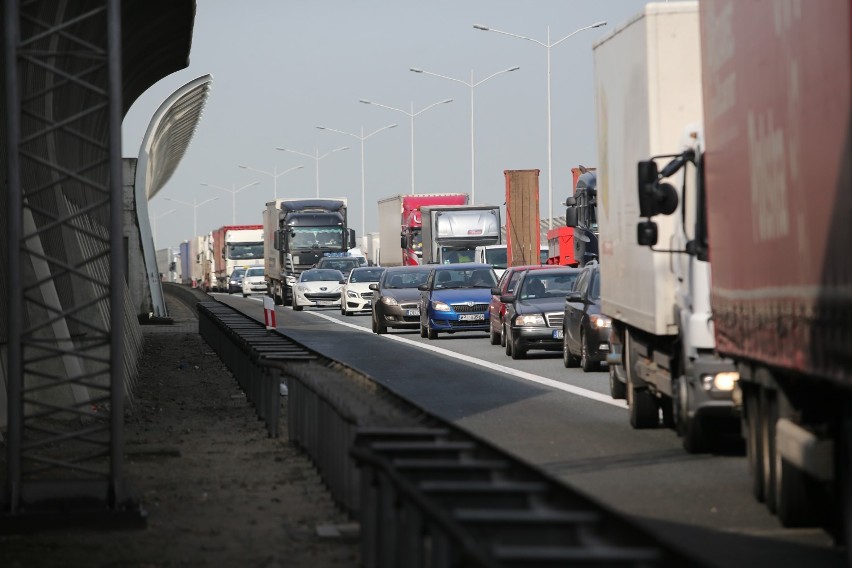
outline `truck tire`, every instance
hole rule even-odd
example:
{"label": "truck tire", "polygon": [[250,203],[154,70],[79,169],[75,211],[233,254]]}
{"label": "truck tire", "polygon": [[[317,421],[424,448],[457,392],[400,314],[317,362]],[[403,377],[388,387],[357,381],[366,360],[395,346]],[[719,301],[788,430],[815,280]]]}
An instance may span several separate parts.
{"label": "truck tire", "polygon": [[756,388],[747,390],[744,397],[744,413],[746,425],[746,447],[749,472],[751,476],[752,494],[758,502],[764,502],[762,443],[761,420],[759,414],[759,393]]}
{"label": "truck tire", "polygon": [[617,400],[622,399],[626,399],[626,385],[616,376],[616,369],[614,364],[610,364],[608,369],[610,392],[612,398]]}
{"label": "truck tire", "polygon": [[[782,457],[781,452],[776,449],[775,456],[775,490],[776,515],[783,526],[789,528],[810,527],[817,526],[822,515],[822,506],[824,502],[820,486],[815,480]],[[792,418],[794,413],[791,404],[783,391],[776,391],[776,398],[777,418]]]}
{"label": "truck tire", "polygon": [[598,362],[592,361],[589,354],[587,341],[585,333],[581,331],[581,346],[580,365],[584,372],[594,372],[600,370],[600,363]]}
{"label": "truck tire", "polygon": [[681,372],[680,377],[673,381],[673,395],[672,399],[673,409],[672,421],[677,433],[682,439],[682,446],[686,452],[691,454],[707,452],[711,445],[706,425],[700,418],[689,418],[689,401],[688,390],[684,383],[684,376]]}
{"label": "truck tire", "polygon": [[761,445],[761,452],[764,496],[766,505],[770,512],[775,514],[777,509],[776,504],[776,489],[775,485],[776,479],[776,460],[775,425],[777,421],[777,406],[775,400],[775,394],[768,389],[761,387],[760,392]]}
{"label": "truck tire", "polygon": [[635,429],[644,429],[655,428],[659,426],[659,418],[657,402],[652,393],[645,386],[635,386],[635,360],[637,356],[633,345],[634,341],[629,331],[625,335],[625,345],[624,354],[626,358],[625,368],[627,379],[627,400],[629,408],[629,419],[631,426]]}

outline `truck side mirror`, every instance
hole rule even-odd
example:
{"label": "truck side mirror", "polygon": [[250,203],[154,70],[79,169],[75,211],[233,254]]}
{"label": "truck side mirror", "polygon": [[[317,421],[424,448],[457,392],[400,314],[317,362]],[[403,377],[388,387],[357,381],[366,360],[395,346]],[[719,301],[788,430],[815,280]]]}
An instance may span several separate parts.
{"label": "truck side mirror", "polygon": [[356,245],[356,241],[355,230],[350,228],[348,230],[347,228],[348,247],[346,248],[354,248]]}
{"label": "truck side mirror", "polygon": [[576,206],[576,198],[572,196],[570,196],[566,198],[565,205],[567,207],[572,207]]}
{"label": "truck side mirror", "polygon": [[407,246],[406,240],[404,236],[402,236],[400,242],[400,247],[401,249],[405,249]]}
{"label": "truck side mirror", "polygon": [[576,207],[572,206],[567,206],[565,215],[566,219],[566,226],[571,227],[577,227],[578,223],[578,213]]}
{"label": "truck side mirror", "polygon": [[639,222],[637,226],[637,243],[641,246],[653,246],[657,244],[658,240],[658,228],[656,223],[651,221]]}
{"label": "truck side mirror", "polygon": [[273,248],[276,250],[281,250],[281,231],[275,231],[273,235]]}
{"label": "truck side mirror", "polygon": [[670,215],[676,211],[678,204],[678,197],[677,192],[671,184],[659,182],[656,163],[652,160],[639,162],[637,167],[638,189],[639,194],[640,216],[649,218],[657,214]]}

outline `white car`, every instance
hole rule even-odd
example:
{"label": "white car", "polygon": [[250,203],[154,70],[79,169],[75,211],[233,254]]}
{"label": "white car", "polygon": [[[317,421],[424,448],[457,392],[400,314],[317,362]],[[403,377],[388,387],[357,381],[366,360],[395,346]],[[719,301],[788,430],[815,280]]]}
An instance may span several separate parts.
{"label": "white car", "polygon": [[384,267],[362,267],[351,270],[341,291],[341,313],[348,316],[358,312],[371,312],[373,292],[368,286],[372,283],[378,283],[382,273],[384,272]]}
{"label": "white car", "polygon": [[339,307],[341,302],[341,289],[344,276],[339,270],[333,269],[314,268],[302,272],[293,288],[292,301],[292,306],[295,311],[301,311],[305,306],[326,307]]}
{"label": "white car", "polygon": [[264,272],[264,267],[248,267],[242,279],[242,295],[244,298],[251,294],[265,294],[267,291],[267,284]]}

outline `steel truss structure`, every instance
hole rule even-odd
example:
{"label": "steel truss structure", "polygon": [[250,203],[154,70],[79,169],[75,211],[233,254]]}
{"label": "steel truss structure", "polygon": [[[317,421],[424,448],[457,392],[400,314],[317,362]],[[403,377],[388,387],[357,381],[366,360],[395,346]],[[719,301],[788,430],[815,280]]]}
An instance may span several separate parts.
{"label": "steel truss structure", "polygon": [[124,339],[125,330],[124,295],[125,254],[123,236],[121,131],[122,105],[121,0],[77,0],[63,3],[47,0],[3,0],[8,240],[8,399],[7,481],[2,513],[5,520],[106,518],[143,519],[145,514],[128,495],[123,478],[123,422],[125,390]]}

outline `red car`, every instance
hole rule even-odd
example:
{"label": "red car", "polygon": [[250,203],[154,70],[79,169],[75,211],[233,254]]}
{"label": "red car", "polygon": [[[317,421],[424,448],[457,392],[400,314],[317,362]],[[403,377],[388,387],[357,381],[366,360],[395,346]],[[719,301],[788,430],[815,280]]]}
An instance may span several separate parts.
{"label": "red car", "polygon": [[517,284],[524,272],[528,270],[535,270],[552,268],[552,265],[525,265],[521,266],[508,267],[503,274],[498,282],[496,287],[492,289],[492,294],[489,307],[490,317],[490,343],[493,345],[500,345],[505,347],[505,338],[503,335],[503,320],[506,310],[506,306],[500,299],[501,295],[513,293]]}

